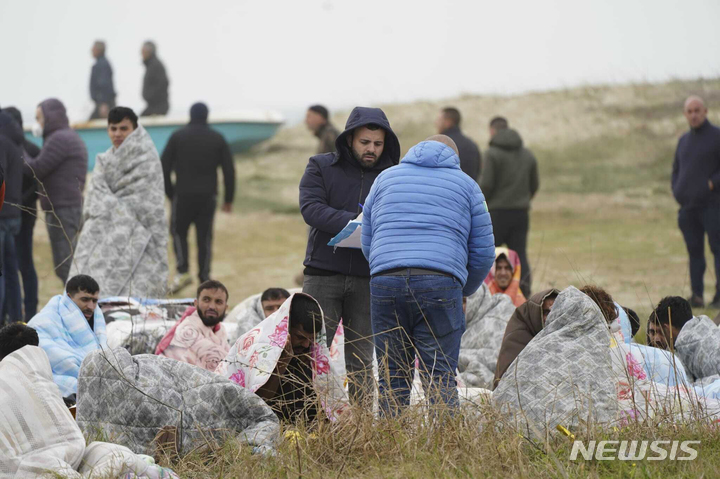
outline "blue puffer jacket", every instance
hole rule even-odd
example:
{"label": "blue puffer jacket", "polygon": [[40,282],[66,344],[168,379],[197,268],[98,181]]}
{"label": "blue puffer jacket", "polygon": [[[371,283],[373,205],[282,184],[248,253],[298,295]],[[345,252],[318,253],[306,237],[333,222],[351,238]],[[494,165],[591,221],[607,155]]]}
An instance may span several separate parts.
{"label": "blue puffer jacket", "polygon": [[488,273],[495,259],[493,228],[483,195],[477,183],[461,171],[459,157],[450,147],[435,141],[424,141],[413,147],[398,166],[381,173],[375,182],[365,202],[362,232],[363,253],[369,260],[372,275],[395,268],[404,267],[425,268],[452,274],[464,285],[463,295],[469,296],[477,290]]}

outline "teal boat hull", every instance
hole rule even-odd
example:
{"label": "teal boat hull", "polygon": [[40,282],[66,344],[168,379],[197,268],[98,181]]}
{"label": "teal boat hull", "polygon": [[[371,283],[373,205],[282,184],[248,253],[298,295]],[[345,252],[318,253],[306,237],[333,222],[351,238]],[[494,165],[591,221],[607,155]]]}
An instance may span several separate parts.
{"label": "teal boat hull", "polygon": [[[264,121],[225,121],[211,122],[211,127],[222,134],[230,146],[233,153],[240,153],[274,136],[283,123],[281,119]],[[97,154],[105,152],[111,145],[104,121],[95,121],[74,127],[86,145],[88,152],[88,168],[91,172],[94,166]],[[160,155],[161,155],[171,135],[187,123],[177,122],[165,122],[158,118],[145,119],[141,117],[140,122],[148,132],[153,140]],[[34,137],[30,132],[25,132],[26,138],[42,148],[42,139]]]}

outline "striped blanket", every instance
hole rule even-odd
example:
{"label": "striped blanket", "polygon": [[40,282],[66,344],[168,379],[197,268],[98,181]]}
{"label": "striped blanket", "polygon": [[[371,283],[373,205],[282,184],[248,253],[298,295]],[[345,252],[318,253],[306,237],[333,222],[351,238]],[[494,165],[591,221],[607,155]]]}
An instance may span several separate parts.
{"label": "striped blanket", "polygon": [[48,303],[28,324],[32,328],[36,329],[40,340],[39,346],[45,351],[50,362],[54,379],[64,397],[68,397],[77,392],[77,379],[81,363],[87,354],[106,345],[106,327],[104,317],[99,307],[96,307],[94,314],[94,332],[90,327],[86,318],[68,295],[64,294],[53,297]]}

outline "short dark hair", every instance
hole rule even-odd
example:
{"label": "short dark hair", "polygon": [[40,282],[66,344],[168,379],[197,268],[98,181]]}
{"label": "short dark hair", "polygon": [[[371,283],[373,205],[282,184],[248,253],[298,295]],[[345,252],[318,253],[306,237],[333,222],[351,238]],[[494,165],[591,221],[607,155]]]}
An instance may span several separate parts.
{"label": "short dark hair", "polygon": [[0,360],[4,359],[5,357],[27,345],[35,346],[39,346],[39,339],[36,330],[22,323],[12,323],[0,329]]}
{"label": "short dark hair", "polygon": [[81,291],[91,294],[97,293],[100,289],[98,283],[91,276],[80,274],[73,277],[67,282],[66,289],[67,294],[71,296]]}
{"label": "short dark hair", "polygon": [[617,319],[617,310],[612,296],[606,290],[594,285],[586,285],[579,290],[590,297],[597,305],[600,309],[607,323],[610,323],[616,319]]}
{"label": "short dark hair", "polygon": [[229,298],[229,293],[226,287],[220,282],[216,280],[208,280],[199,285],[196,298],[200,299],[200,295],[203,290],[215,290],[219,289],[223,291],[226,295],[226,302]]}
{"label": "short dark hair", "polygon": [[120,123],[124,119],[129,119],[133,125],[134,129],[138,127],[138,118],[134,111],[128,107],[116,106],[109,111],[108,116],[108,125]]}
{"label": "short dark hair", "polygon": [[634,338],[641,326],[639,317],[637,313],[633,310],[629,308],[623,307],[623,309],[627,315],[630,323],[631,329],[631,334]]}
{"label": "short dark hair", "polygon": [[152,41],[148,40],[143,43],[143,47],[146,47],[150,49],[150,50],[153,55],[156,54],[157,48],[156,49],[156,44]]}
{"label": "short dark hair", "polygon": [[453,107],[447,107],[442,110],[444,117],[451,121],[454,126],[459,126],[461,122],[461,115],[458,109]]}
{"label": "short dark hair", "polygon": [[11,107],[6,107],[2,109],[2,111],[9,114],[22,129],[23,126],[23,120],[21,112],[15,107],[13,106],[9,106]]}
{"label": "short dark hair", "polygon": [[308,108],[308,110],[312,111],[319,114],[326,120],[328,120],[329,116],[329,112],[328,110],[325,106],[317,104],[318,105],[313,105]]}
{"label": "short dark hair", "polygon": [[509,127],[509,123],[507,119],[501,116],[495,116],[490,122],[490,127],[496,129],[494,130],[506,129]]}
{"label": "short dark hair", "polygon": [[286,299],[290,297],[290,293],[286,290],[282,288],[269,288],[262,293],[260,301],[262,302],[270,300]]}
{"label": "short dark hair", "polygon": [[649,320],[655,324],[671,324],[681,330],[686,323],[694,317],[690,303],[684,298],[677,296],[667,296],[660,301],[655,309],[651,314]]}
{"label": "short dark hair", "polygon": [[317,302],[310,295],[300,293],[293,297],[290,309],[290,315],[291,327],[300,326],[307,332],[316,334],[320,332],[322,328],[322,315],[321,310]]}

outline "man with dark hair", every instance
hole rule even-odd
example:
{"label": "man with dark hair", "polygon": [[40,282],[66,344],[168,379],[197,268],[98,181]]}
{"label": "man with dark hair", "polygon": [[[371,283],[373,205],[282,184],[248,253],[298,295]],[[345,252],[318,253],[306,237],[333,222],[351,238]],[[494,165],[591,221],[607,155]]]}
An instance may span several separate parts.
{"label": "man with dark hair", "polygon": [[652,346],[663,349],[674,350],[675,341],[685,323],[693,318],[692,308],[689,302],[684,298],[677,296],[669,296],[662,299],[658,304],[656,308],[651,314],[648,320],[648,329],[647,333],[648,343]]}
{"label": "man with dark hair", "polygon": [[162,339],[156,350],[156,354],[191,364],[211,371],[215,370],[218,365],[226,356],[230,348],[226,331],[222,323],[226,315],[229,294],[226,287],[218,281],[207,280],[198,287],[194,308],[189,308],[185,315]]}
{"label": "man with dark hair", "polygon": [[169,80],[163,63],[158,59],[155,44],[151,41],[146,41],[143,45],[141,51],[141,56],[146,67],[146,71],[143,82],[142,95],[147,104],[146,109],[142,112],[140,116],[160,115],[166,115],[169,109],[169,96],[168,92],[169,84]]}
{"label": "man with dark hair", "polygon": [[482,163],[480,151],[476,143],[462,133],[460,128],[461,122],[461,115],[458,109],[451,107],[447,107],[442,109],[435,122],[435,126],[438,134],[446,135],[452,139],[457,146],[459,154],[461,170],[476,181],[480,179]]}
{"label": "man with dark hair", "polygon": [[91,52],[96,61],[91,70],[90,87],[90,96],[96,106],[89,120],[107,117],[109,112],[115,105],[115,93],[113,83],[113,73],[112,68],[105,55],[106,51],[106,45],[104,41],[98,40],[94,42]]}
{"label": "man with dark hair", "polygon": [[277,311],[290,296],[289,292],[282,288],[269,288],[262,293],[254,295],[246,299],[236,306],[228,315],[229,321],[238,324],[232,337],[231,345],[241,336],[250,330],[255,327],[265,319]]}
{"label": "man with dark hair", "polygon": [[[37,215],[37,183],[33,175],[28,170],[23,171],[22,192],[21,230],[15,237],[15,243],[18,267],[22,280],[24,303],[24,321],[28,321],[37,313],[38,295],[38,280],[33,257],[33,236]],[[22,146],[22,153],[24,158],[36,158],[40,152],[40,148],[30,141],[24,138],[21,133],[23,139]],[[22,133],[23,123],[21,112],[16,107],[6,107],[2,111],[9,114],[15,121]]]}
{"label": "man with dark hair", "polygon": [[[224,183],[224,196],[222,212],[231,213],[235,190],[235,172],[233,158],[228,144],[222,135],[208,125],[208,107],[203,103],[195,103],[190,110],[190,123],[172,134],[161,157],[164,177],[165,192],[172,205],[171,222],[171,231],[176,259],[177,273],[171,286],[171,293],[177,292],[192,282],[189,272],[189,250],[187,236],[191,224],[195,224],[198,250],[199,279],[200,284],[210,279],[214,217],[217,206],[217,169],[222,168]],[[171,175],[175,171],[176,183],[173,185]]]}
{"label": "man with dark hair", "polygon": [[319,105],[314,105],[309,107],[306,116],[305,122],[307,126],[319,140],[317,154],[336,152],[335,142],[339,133],[329,120],[329,112],[326,107]]}
{"label": "man with dark hair", "polygon": [[20,286],[15,239],[21,230],[21,210],[16,206],[22,202],[23,165],[22,154],[23,135],[19,126],[8,113],[0,110],[0,168],[4,173],[6,183],[5,190],[5,199],[7,203],[0,211],[0,261],[4,266],[0,278],[0,326],[6,321],[12,322],[22,320],[22,298]]}
{"label": "man with dark hair", "polygon": [[108,135],[114,144],[104,153],[98,154],[87,195],[83,225],[71,270],[72,274],[84,273],[95,277],[103,287],[103,296],[129,296],[145,298],[165,297],[167,290],[168,264],[167,249],[168,233],[164,207],[162,168],[155,145],[146,130],[137,123],[137,117],[131,109],[124,107],[115,107],[108,114]]}
{"label": "man with dark hair", "polygon": [[27,345],[36,346],[40,345],[37,332],[33,328],[21,323],[14,323],[0,328],[0,361],[13,352]]}
{"label": "man with dark hair", "polygon": [[304,220],[311,228],[306,252],[303,291],[316,299],[326,315],[328,327],[328,344],[332,344],[338,322],[342,317],[346,339],[345,354],[351,399],[356,400],[369,398],[372,380],[371,367],[373,355],[372,329],[370,319],[370,271],[368,262],[360,249],[328,247],[328,242],[361,214],[362,206],[377,176],[383,171],[397,164],[400,156],[400,144],[383,111],[376,108],[355,107],[349,116],[345,130],[336,140],[337,152],[318,155],[311,157],[300,183],[300,207]]}
{"label": "man with dark hair", "polygon": [[64,105],[58,99],[49,99],[42,102],[36,109],[36,119],[43,132],[43,148],[36,158],[25,158],[27,173],[38,180],[41,207],[46,211],[45,218],[50,241],[55,272],[64,285],[67,280],[72,261],[83,211],[83,193],[88,166],[88,155],[86,147],[82,139],[70,126]]}
{"label": "man with dark hair", "polygon": [[529,231],[529,214],[530,204],[539,187],[537,161],[531,151],[523,147],[523,141],[517,131],[509,128],[507,120],[501,117],[494,117],[490,124],[490,146],[484,156],[485,160],[480,186],[485,196],[492,220],[496,246],[506,245],[510,249],[516,251],[520,259],[522,275],[520,285],[524,297],[530,297],[532,277],[527,254],[527,239]]}
{"label": "man with dark hair", "polygon": [[269,317],[272,314],[279,309],[282,304],[290,297],[290,293],[286,290],[282,288],[270,288],[262,293],[260,300],[265,318]]}
{"label": "man with dark hair", "polygon": [[52,368],[54,379],[64,397],[72,397],[77,391],[77,378],[82,361],[87,354],[106,345],[106,333],[104,316],[98,305],[100,290],[98,283],[92,277],[85,275],[76,275],[69,280],[64,294],[53,297],[48,303],[27,325],[38,331],[39,345],[47,354]]}
{"label": "man with dark hair", "polygon": [[685,101],[684,113],[690,129],[679,139],[672,168],[672,185],[673,195],[679,204],[678,223],[684,238],[689,256],[689,265],[692,294],[690,301],[692,307],[704,307],[704,284],[703,279],[706,268],[705,251],[705,235],[707,234],[710,248],[714,258],[716,285],[713,300],[709,307],[720,309],[720,213],[720,134],[720,129],[707,119],[707,108],[700,97],[692,96]]}

